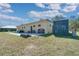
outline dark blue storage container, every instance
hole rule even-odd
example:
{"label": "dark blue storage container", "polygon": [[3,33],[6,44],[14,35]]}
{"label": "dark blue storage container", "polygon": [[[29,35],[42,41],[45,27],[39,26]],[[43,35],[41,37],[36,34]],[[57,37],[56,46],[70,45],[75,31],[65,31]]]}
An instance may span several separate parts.
{"label": "dark blue storage container", "polygon": [[56,20],[58,21],[53,21],[53,33],[56,35],[68,35],[69,28],[68,27],[68,20]]}

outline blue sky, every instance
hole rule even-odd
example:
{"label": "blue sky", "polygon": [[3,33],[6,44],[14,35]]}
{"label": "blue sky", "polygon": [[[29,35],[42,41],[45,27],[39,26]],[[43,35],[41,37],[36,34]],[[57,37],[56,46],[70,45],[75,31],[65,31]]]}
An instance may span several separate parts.
{"label": "blue sky", "polygon": [[0,26],[5,25],[19,25],[25,23],[36,21],[40,20],[41,19],[48,19],[46,18],[50,19],[58,15],[59,16],[60,15],[68,18],[72,16],[78,16],[79,14],[79,4],[74,4],[70,3],[72,4],[65,3],[61,4],[63,3],[60,4],[56,3],[51,3],[53,4],[49,3],[50,4],[46,3],[48,4],[42,3],[37,3],[39,4],[35,3],[37,4],[31,3],[12,3],[8,4],[10,3],[7,3],[3,4],[5,3],[0,3]]}

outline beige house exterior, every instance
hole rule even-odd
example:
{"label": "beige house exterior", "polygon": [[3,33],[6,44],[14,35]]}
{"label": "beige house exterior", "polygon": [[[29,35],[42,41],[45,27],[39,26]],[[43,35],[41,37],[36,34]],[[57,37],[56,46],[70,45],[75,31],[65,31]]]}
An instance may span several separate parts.
{"label": "beige house exterior", "polygon": [[31,23],[23,24],[19,26],[17,26],[17,31],[22,31],[28,33],[40,33],[47,34],[52,33],[53,30],[52,29],[53,23],[52,25],[51,21],[47,20],[42,20],[34,22]]}

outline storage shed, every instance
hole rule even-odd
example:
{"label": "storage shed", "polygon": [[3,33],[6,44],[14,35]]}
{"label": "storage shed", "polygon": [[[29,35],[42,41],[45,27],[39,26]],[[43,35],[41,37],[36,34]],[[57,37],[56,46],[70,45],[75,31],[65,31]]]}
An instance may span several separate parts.
{"label": "storage shed", "polygon": [[53,21],[53,33],[56,35],[68,35],[69,30],[67,29],[69,28],[68,25],[68,19],[64,20],[59,20]]}

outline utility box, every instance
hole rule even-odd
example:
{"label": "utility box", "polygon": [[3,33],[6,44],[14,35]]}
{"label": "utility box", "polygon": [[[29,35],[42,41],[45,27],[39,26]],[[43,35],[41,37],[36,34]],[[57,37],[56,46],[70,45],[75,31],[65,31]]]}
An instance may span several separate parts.
{"label": "utility box", "polygon": [[58,35],[68,35],[69,31],[68,20],[55,20],[57,21],[53,21],[53,34]]}

